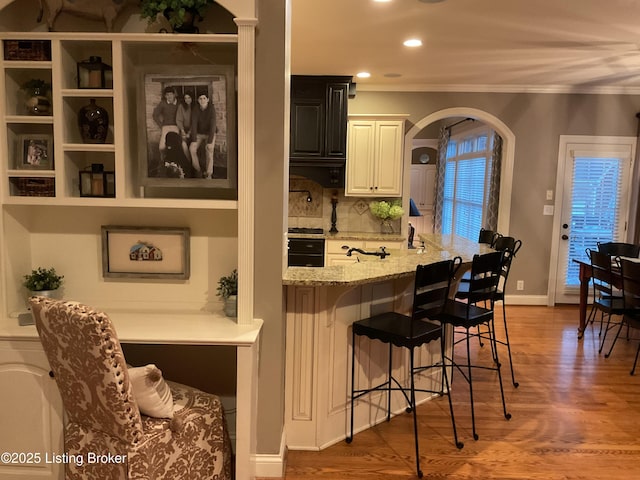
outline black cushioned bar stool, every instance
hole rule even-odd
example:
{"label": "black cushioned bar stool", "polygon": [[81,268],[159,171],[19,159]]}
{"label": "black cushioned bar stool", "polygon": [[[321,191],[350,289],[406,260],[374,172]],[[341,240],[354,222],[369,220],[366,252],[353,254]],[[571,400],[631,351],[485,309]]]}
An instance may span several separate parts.
{"label": "black cushioned bar stool", "polygon": [[[426,265],[419,265],[416,271],[412,310],[410,315],[393,312],[382,313],[353,323],[352,327],[351,400],[350,430],[345,442],[352,443],[354,427],[354,403],[356,399],[373,392],[380,391],[387,391],[387,422],[391,417],[391,391],[400,391],[407,402],[406,413],[413,412],[416,466],[418,478],[423,476],[420,466],[418,424],[417,420],[415,392],[437,393],[448,397],[455,444],[458,448],[463,448],[463,443],[458,441],[452,402],[449,393],[449,384],[444,358],[444,344],[443,325],[431,318],[441,314],[449,296],[451,281],[461,263],[460,256],[454,259]],[[355,389],[356,337],[363,336],[389,344],[388,372],[386,381],[376,386],[366,389]],[[393,376],[392,351],[394,346],[408,349],[410,362],[409,386]],[[414,349],[430,342],[440,342],[440,360],[433,365],[416,367],[414,363]],[[437,368],[441,370],[442,377],[439,390],[416,389],[414,375],[428,368]]]}

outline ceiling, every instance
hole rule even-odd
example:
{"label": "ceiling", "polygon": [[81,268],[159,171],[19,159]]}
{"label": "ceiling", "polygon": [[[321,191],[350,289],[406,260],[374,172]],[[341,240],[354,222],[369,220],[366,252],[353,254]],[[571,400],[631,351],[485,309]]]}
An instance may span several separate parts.
{"label": "ceiling", "polygon": [[[392,0],[387,3],[377,3],[372,0],[291,0],[291,69],[293,74],[318,75],[354,75],[364,69],[372,74],[369,79],[356,79],[359,90],[465,91],[640,93],[640,0],[448,0],[432,3],[419,0]],[[403,41],[410,37],[420,37],[424,46],[412,49],[402,46]]]}

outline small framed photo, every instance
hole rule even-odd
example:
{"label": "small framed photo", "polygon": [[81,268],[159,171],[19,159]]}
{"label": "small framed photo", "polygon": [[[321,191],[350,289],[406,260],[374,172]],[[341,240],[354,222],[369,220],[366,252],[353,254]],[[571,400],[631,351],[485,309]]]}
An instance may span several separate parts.
{"label": "small framed photo", "polygon": [[34,169],[49,170],[53,169],[53,139],[52,135],[27,134],[29,135],[18,135],[18,147],[17,149],[18,157],[16,169]]}
{"label": "small framed photo", "polygon": [[102,262],[103,278],[132,278],[185,280],[189,278],[190,272],[190,232],[188,228],[176,227],[145,227],[115,226],[110,225],[101,227],[102,239]]}

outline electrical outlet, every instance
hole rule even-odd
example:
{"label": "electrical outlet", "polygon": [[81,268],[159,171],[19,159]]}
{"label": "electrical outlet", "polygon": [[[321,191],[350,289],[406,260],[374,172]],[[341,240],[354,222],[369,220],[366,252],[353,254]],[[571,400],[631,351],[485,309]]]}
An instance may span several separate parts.
{"label": "electrical outlet", "polygon": [[546,200],[551,201],[549,200],[553,200],[553,190],[547,190],[546,193]]}
{"label": "electrical outlet", "polygon": [[519,291],[525,290],[524,289],[524,280],[518,280],[516,285],[516,289]]}

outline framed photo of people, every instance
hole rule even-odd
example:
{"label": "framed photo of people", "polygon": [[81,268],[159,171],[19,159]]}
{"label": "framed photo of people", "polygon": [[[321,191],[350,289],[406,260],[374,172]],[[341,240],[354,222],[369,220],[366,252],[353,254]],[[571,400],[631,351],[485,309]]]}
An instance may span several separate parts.
{"label": "framed photo of people", "polygon": [[27,134],[18,136],[18,146],[17,150],[18,156],[16,163],[16,169],[32,169],[49,170],[53,169],[53,135]]}
{"label": "framed photo of people", "polygon": [[177,66],[146,67],[141,79],[143,100],[139,108],[139,125],[144,126],[146,135],[139,143],[140,170],[141,182],[144,187],[184,187],[213,188],[223,193],[222,198],[228,198],[230,190],[235,195],[237,187],[237,170],[235,76],[234,65],[175,65]]}

